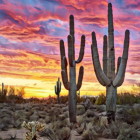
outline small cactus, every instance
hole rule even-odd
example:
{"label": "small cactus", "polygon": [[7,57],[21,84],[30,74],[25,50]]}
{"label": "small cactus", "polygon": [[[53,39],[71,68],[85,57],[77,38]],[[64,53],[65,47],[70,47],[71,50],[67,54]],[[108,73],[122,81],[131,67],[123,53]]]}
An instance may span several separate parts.
{"label": "small cactus", "polygon": [[40,137],[36,135],[36,131],[37,131],[41,132],[45,130],[45,124],[40,124],[42,123],[31,121],[33,122],[28,122],[28,124],[26,124],[25,120],[22,125],[22,127],[24,127],[30,131],[26,132],[26,139],[24,140],[36,140],[34,139],[38,140],[36,139]]}
{"label": "small cactus", "polygon": [[57,99],[58,103],[60,103],[59,99],[59,95],[61,90],[61,85],[60,78],[58,78],[58,81],[56,82],[55,91],[56,96],[57,94]]}
{"label": "small cactus", "polygon": [[4,89],[4,83],[2,83],[2,90],[0,92],[0,99],[5,100],[6,99],[7,89]]}

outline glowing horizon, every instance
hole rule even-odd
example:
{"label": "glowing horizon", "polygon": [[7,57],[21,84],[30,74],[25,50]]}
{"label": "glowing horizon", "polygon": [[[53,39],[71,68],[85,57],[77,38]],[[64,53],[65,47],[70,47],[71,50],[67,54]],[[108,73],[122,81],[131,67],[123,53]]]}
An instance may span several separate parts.
{"label": "glowing horizon", "polygon": [[[91,51],[91,35],[92,31],[95,31],[97,40],[100,62],[102,66],[103,46],[103,36],[108,34],[108,18],[107,20],[108,3],[111,2],[113,10],[114,35],[115,57],[115,65],[117,65],[117,58],[122,55],[124,39],[125,30],[130,29],[130,39],[129,52],[124,84],[118,88],[118,91],[124,90],[131,91],[131,87],[133,84],[140,83],[140,72],[139,68],[140,52],[139,46],[140,44],[140,35],[139,18],[140,14],[139,1],[135,0],[130,1],[126,0],[103,0],[99,1],[91,0],[87,1],[83,0],[78,1],[72,0],[67,1],[63,0],[30,0],[26,1],[18,0],[0,0],[0,66],[0,84],[18,86],[25,86],[26,97],[42,97],[55,96],[54,87],[59,76],[61,82],[62,82],[61,75],[61,65],[60,58],[59,41],[63,38],[65,46],[66,56],[68,56],[67,45],[67,36],[69,33],[69,15],[73,14],[75,23],[75,45],[76,59],[78,59],[81,37],[84,34],[86,38],[85,54],[82,62],[76,66],[76,76],[78,77],[80,65],[84,65],[84,74],[82,86],[80,90],[82,96],[83,95],[90,94],[95,96],[102,92],[105,92],[105,87],[100,85],[95,75],[92,62]],[[62,86],[60,95],[68,95],[68,91]]]}

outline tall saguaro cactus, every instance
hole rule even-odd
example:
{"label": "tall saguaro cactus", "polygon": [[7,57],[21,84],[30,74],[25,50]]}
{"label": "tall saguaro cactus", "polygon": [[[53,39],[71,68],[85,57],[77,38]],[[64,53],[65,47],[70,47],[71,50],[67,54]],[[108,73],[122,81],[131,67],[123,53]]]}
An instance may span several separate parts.
{"label": "tall saguaro cactus", "polygon": [[61,90],[61,85],[60,78],[58,78],[58,81],[56,82],[55,91],[56,96],[57,94],[57,99],[58,103],[60,103],[59,99],[59,95]]}
{"label": "tall saguaro cactus", "polygon": [[76,62],[75,59],[75,48],[74,43],[75,45],[74,27],[74,19],[73,15],[70,15],[70,23],[69,21],[70,27],[70,36],[69,34],[67,38],[68,40],[68,49],[69,67],[69,80],[68,82],[67,67],[67,60],[65,54],[65,49],[63,40],[60,40],[60,44],[61,62],[61,71],[62,79],[64,86],[68,91],[69,89],[68,104],[69,112],[70,122],[76,123],[76,92],[81,88],[83,77],[84,72],[84,68],[85,67],[81,66],[79,72],[79,76],[77,86],[76,83],[76,63],[80,63],[82,60],[84,55],[85,41],[85,37],[83,34],[81,37],[81,46],[78,60]]}
{"label": "tall saguaro cactus", "polygon": [[117,71],[115,75],[115,59],[114,40],[114,35],[113,20],[112,9],[112,5],[110,2],[108,5],[108,48],[107,45],[107,38],[106,34],[103,38],[103,70],[102,70],[100,65],[98,52],[96,38],[95,32],[92,32],[92,43],[91,47],[92,53],[92,57],[95,73],[97,78],[99,82],[102,86],[106,86],[106,108],[108,119],[109,124],[112,120],[115,121],[116,104],[117,96],[117,87],[121,86],[124,80],[126,67],[127,63],[128,56],[129,42],[129,30],[126,30],[125,33],[124,46],[122,58],[120,57],[118,58]]}

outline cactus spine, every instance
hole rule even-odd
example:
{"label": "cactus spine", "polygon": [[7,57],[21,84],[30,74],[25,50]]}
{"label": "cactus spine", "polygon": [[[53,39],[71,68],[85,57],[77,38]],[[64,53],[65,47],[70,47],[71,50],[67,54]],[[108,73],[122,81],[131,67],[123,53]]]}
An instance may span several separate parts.
{"label": "cactus spine", "polygon": [[95,73],[97,78],[99,82],[102,86],[106,86],[106,108],[108,119],[109,124],[112,120],[115,121],[116,104],[117,96],[117,87],[121,86],[124,80],[126,67],[127,63],[128,56],[129,42],[129,30],[126,30],[125,33],[124,46],[122,58],[120,57],[118,58],[117,71],[115,75],[115,59],[114,40],[114,35],[113,20],[112,9],[112,5],[110,2],[108,5],[108,49],[107,46],[107,38],[106,34],[103,38],[103,70],[102,70],[100,65],[98,52],[96,38],[95,32],[92,32],[92,43],[91,47],[92,53],[92,57],[94,68]]}
{"label": "cactus spine", "polygon": [[59,77],[57,83],[56,81],[55,92],[56,96],[57,94],[57,99],[58,103],[60,103],[59,96],[61,89],[61,85],[60,78]]}
{"label": "cactus spine", "polygon": [[70,36],[69,34],[67,38],[68,40],[68,49],[69,67],[69,80],[68,82],[67,67],[67,60],[65,55],[65,51],[64,44],[63,40],[60,40],[60,44],[61,62],[61,70],[62,80],[65,88],[69,91],[68,102],[69,113],[70,121],[71,122],[75,123],[76,121],[76,99],[77,101],[76,92],[81,88],[83,77],[84,72],[84,68],[85,67],[81,66],[79,72],[79,76],[77,86],[76,83],[76,63],[80,63],[82,60],[84,55],[85,41],[85,37],[86,36],[82,35],[81,40],[81,46],[78,60],[76,62],[75,59],[75,48],[74,43],[75,45],[74,27],[74,19],[73,15],[70,15],[70,23],[69,21],[70,27]]}

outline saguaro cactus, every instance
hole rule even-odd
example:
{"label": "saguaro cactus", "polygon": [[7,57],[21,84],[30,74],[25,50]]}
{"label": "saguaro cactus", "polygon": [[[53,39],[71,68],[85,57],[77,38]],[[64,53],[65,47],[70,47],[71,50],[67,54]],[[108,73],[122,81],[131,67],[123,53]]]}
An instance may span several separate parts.
{"label": "saguaro cactus", "polygon": [[67,66],[67,60],[65,55],[65,51],[64,44],[63,40],[60,40],[60,44],[61,62],[61,71],[62,79],[64,86],[68,91],[69,89],[68,104],[69,112],[70,122],[76,123],[76,99],[77,101],[76,93],[81,87],[83,78],[84,68],[85,67],[81,66],[79,72],[79,76],[77,86],[76,83],[76,63],[80,63],[82,60],[84,55],[85,41],[85,37],[83,34],[81,37],[81,46],[78,60],[76,62],[75,59],[75,48],[74,43],[75,45],[74,28],[74,19],[73,15],[70,15],[70,23],[69,21],[70,27],[70,36],[69,34],[67,38],[68,40],[68,49],[69,67],[69,81],[68,83]]}
{"label": "saguaro cactus", "polygon": [[56,82],[55,91],[56,96],[57,94],[57,99],[58,103],[60,103],[59,99],[59,95],[61,90],[61,85],[60,78],[58,78],[58,81]]}
{"label": "saguaro cactus", "polygon": [[0,93],[0,100],[5,100],[6,99],[7,89],[5,88],[4,90],[4,83],[2,83],[2,89]]}
{"label": "saguaro cactus", "polygon": [[110,2],[108,5],[108,49],[107,46],[107,38],[106,34],[103,38],[103,70],[102,70],[100,65],[98,52],[96,38],[95,32],[92,32],[92,43],[91,47],[92,53],[92,57],[94,68],[95,73],[97,78],[99,82],[102,86],[106,86],[106,108],[108,119],[109,124],[112,120],[115,121],[116,104],[117,96],[117,87],[121,86],[124,80],[126,67],[127,63],[128,56],[129,42],[129,30],[126,30],[125,33],[124,46],[122,58],[120,57],[118,58],[117,71],[115,75],[115,59],[114,40],[114,35],[113,20],[112,9],[112,5]]}

